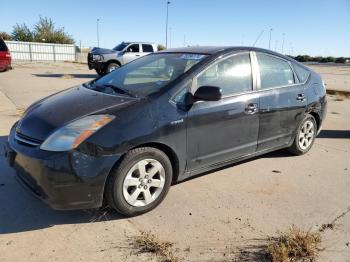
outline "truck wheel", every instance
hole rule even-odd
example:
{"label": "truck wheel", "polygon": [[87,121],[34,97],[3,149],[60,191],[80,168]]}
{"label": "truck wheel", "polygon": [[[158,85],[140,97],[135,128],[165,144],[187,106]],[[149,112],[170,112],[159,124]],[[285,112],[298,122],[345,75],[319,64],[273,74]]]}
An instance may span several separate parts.
{"label": "truck wheel", "polygon": [[101,70],[96,69],[96,73],[100,76],[104,76],[105,74],[105,72],[104,71],[100,69]]}
{"label": "truck wheel", "polygon": [[106,73],[109,73],[119,68],[120,66],[118,63],[112,62],[111,63],[110,62],[106,68]]}
{"label": "truck wheel", "polygon": [[150,147],[144,147],[131,150],[125,156],[117,168],[111,173],[106,185],[105,196],[108,204],[122,214],[128,216],[136,216],[147,212],[153,209],[162,202],[169,190],[172,180],[173,175],[171,162],[165,153],[158,149]]}

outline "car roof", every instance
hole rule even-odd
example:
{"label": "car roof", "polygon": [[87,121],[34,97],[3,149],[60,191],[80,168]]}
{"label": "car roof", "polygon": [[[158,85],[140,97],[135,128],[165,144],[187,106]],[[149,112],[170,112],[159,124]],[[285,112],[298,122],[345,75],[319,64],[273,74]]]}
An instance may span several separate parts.
{"label": "car roof", "polygon": [[152,42],[148,42],[136,41],[123,41],[123,43],[128,44],[133,44],[131,43],[135,44],[133,43],[138,44],[149,44],[153,45],[156,44]]}
{"label": "car roof", "polygon": [[254,47],[242,46],[193,46],[191,47],[172,48],[160,51],[160,52],[167,53],[195,53],[209,55],[214,55],[214,54],[230,52],[237,51],[253,51],[266,53],[281,57],[288,60],[293,61],[295,60],[289,57],[273,51],[266,49]]}

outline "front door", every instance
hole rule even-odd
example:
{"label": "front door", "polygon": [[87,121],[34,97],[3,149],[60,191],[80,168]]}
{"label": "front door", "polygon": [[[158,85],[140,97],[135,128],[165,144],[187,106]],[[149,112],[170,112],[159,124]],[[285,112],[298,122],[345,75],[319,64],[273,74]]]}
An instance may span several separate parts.
{"label": "front door", "polygon": [[123,59],[125,64],[130,62],[140,57],[141,56],[140,49],[140,45],[138,44],[130,44],[126,49],[124,55],[123,54]]}
{"label": "front door", "polygon": [[210,66],[194,78],[192,92],[201,86],[216,86],[222,89],[222,98],[220,101],[208,102],[196,102],[188,112],[187,125],[187,167],[189,171],[207,167],[217,163],[241,157],[255,152],[257,144],[259,124],[258,112],[259,102],[258,96],[252,93],[253,84],[252,75],[251,62],[249,53],[239,53],[223,59]]}

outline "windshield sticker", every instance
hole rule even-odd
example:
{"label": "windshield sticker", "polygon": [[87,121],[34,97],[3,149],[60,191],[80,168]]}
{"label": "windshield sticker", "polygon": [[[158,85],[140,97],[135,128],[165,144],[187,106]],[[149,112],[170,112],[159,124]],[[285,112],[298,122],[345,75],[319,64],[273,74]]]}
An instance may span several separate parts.
{"label": "windshield sticker", "polygon": [[205,55],[197,54],[183,54],[180,58],[180,59],[191,60],[199,60],[203,58],[204,56],[205,58]]}

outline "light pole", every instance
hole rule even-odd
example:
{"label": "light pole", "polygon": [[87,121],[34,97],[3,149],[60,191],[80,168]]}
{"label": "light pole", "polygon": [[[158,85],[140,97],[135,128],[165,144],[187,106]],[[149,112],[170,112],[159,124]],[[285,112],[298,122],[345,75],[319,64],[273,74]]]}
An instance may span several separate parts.
{"label": "light pole", "polygon": [[283,52],[281,52],[283,55],[284,48],[285,34],[286,33],[283,33],[282,46],[282,50],[281,51]]}
{"label": "light pole", "polygon": [[271,50],[271,37],[273,29],[271,27],[270,29],[269,42],[269,50]]}
{"label": "light pole", "polygon": [[167,49],[168,39],[168,10],[169,4],[172,2],[168,1],[167,0],[167,4],[166,19],[166,47]]}
{"label": "light pole", "polygon": [[99,23],[100,19],[97,19],[97,47],[99,47]]}
{"label": "light pole", "polygon": [[172,27],[169,27],[169,46],[171,49],[172,43]]}

